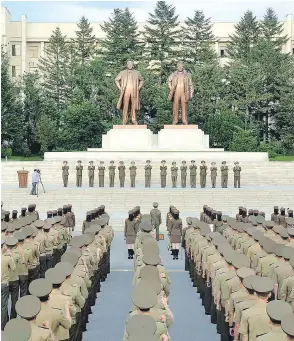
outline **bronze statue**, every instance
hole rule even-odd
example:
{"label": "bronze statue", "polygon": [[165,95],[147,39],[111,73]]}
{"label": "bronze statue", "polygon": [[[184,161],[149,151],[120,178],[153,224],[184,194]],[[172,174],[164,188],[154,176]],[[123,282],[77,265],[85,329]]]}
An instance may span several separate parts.
{"label": "bronze statue", "polygon": [[131,119],[133,124],[137,125],[136,111],[140,110],[140,103],[139,92],[143,85],[143,79],[139,72],[134,69],[134,61],[127,61],[127,69],[119,73],[115,80],[116,85],[120,91],[120,96],[117,105],[117,109],[122,109],[123,121],[123,125],[127,124],[128,118],[128,114],[129,104],[131,107]]}
{"label": "bronze statue", "polygon": [[182,123],[186,125],[188,124],[187,117],[187,107],[188,101],[192,99],[194,90],[190,74],[183,69],[183,62],[179,61],[177,64],[177,70],[170,75],[168,79],[168,84],[170,91],[168,99],[173,102],[173,124],[178,124],[180,104],[181,106],[181,111]]}

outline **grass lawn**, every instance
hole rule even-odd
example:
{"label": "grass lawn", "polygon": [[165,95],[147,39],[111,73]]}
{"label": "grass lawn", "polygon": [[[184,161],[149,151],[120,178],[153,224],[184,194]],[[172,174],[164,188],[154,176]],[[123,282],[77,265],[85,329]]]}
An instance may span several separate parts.
{"label": "grass lawn", "polygon": [[294,159],[294,156],[285,156],[279,155],[281,156],[277,156],[274,158],[270,158],[270,161],[283,161],[290,162],[292,161],[293,163]]}
{"label": "grass lawn", "polygon": [[[8,158],[8,161],[41,161],[44,159],[40,156],[31,156],[27,157],[23,156],[12,156]],[[5,158],[1,158],[2,162],[5,162]]]}

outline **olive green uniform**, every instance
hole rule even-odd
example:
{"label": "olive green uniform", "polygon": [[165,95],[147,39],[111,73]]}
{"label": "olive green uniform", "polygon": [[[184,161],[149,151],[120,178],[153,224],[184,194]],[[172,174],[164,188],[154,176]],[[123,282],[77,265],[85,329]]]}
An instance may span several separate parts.
{"label": "olive green uniform", "polygon": [[103,166],[98,166],[98,171],[99,183],[99,187],[104,187],[104,181],[105,171],[105,167]]}
{"label": "olive green uniform", "polygon": [[137,167],[134,165],[133,165],[129,167],[130,172],[130,176],[131,186],[133,188],[135,188],[135,184],[136,174]]}
{"label": "olive green uniform", "polygon": [[160,172],[161,184],[161,188],[165,188],[166,186],[166,182],[167,170],[167,166],[165,165],[161,165],[160,168]]}
{"label": "olive green uniform", "polygon": [[171,167],[171,174],[172,184],[172,188],[176,188],[177,186],[177,181],[178,171],[178,167],[175,165]]}
{"label": "olive green uniform", "polygon": [[82,178],[83,166],[79,165],[81,166],[76,166],[76,186],[78,187],[82,187]]}
{"label": "olive green uniform", "polygon": [[217,169],[217,167],[216,166],[212,166],[210,167],[211,175],[211,180],[212,188],[215,188],[216,186]]}
{"label": "olive green uniform", "polygon": [[240,188],[240,184],[241,170],[242,170],[240,166],[238,165],[237,165],[233,168],[234,176],[234,187],[237,188],[237,187]]}
{"label": "olive green uniform", "polygon": [[67,187],[68,183],[69,170],[69,166],[68,165],[64,165],[63,167],[62,165],[62,175],[64,187]]}
{"label": "olive green uniform", "polygon": [[207,166],[202,164],[200,167],[200,184],[201,188],[205,188],[206,186],[206,182],[207,170]]}
{"label": "olive green uniform", "polygon": [[196,180],[197,170],[197,166],[192,164],[192,165],[189,166],[190,172],[190,187],[192,188],[196,188]]}
{"label": "olive green uniform", "polygon": [[118,166],[119,174],[120,187],[124,187],[125,179],[125,171],[126,167],[122,164]]}
{"label": "olive green uniform", "polygon": [[109,187],[114,187],[114,183],[115,173],[116,166],[112,165],[111,165],[108,167],[109,171]]}
{"label": "olive green uniform", "polygon": [[181,186],[182,188],[186,188],[186,184],[187,172],[187,167],[186,165],[182,165],[180,168],[181,172]]}
{"label": "olive green uniform", "polygon": [[94,178],[95,166],[91,165],[89,165],[88,168],[89,185],[89,187],[94,187]]}
{"label": "olive green uniform", "polygon": [[151,174],[152,166],[150,164],[146,164],[148,165],[145,165],[145,188],[150,188],[151,184]]}
{"label": "olive green uniform", "polygon": [[228,182],[228,166],[226,165],[222,165],[221,168],[221,187],[223,188],[227,188]]}

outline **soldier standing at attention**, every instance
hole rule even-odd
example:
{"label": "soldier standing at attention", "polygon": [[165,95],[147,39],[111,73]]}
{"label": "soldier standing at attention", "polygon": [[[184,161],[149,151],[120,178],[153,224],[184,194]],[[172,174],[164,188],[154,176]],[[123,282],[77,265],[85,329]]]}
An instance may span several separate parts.
{"label": "soldier standing at attention", "polygon": [[234,177],[234,188],[237,188],[237,185],[239,189],[240,187],[240,180],[241,170],[242,170],[240,165],[238,161],[237,160],[234,164],[236,165],[233,167]]}
{"label": "soldier standing at attention", "polygon": [[223,188],[227,188],[228,180],[228,166],[226,165],[226,161],[222,161],[221,172],[221,187]]}
{"label": "soldier standing at attention", "polygon": [[105,169],[104,162],[102,161],[100,161],[100,166],[98,166],[98,170],[99,182],[99,187],[104,187],[104,181]]}
{"label": "soldier standing at attention", "polygon": [[172,183],[172,187],[175,188],[177,187],[177,181],[178,171],[178,167],[176,166],[176,162],[174,162],[176,161],[172,162],[171,173]]}
{"label": "soldier standing at attention", "polygon": [[196,188],[196,181],[197,167],[195,163],[195,160],[192,160],[191,163],[190,167],[189,165],[190,173],[190,184],[191,188]]}
{"label": "soldier standing at attention", "polygon": [[62,175],[64,187],[67,187],[68,183],[69,169],[68,162],[66,161],[63,162],[62,171]]}
{"label": "soldier standing at attention", "polygon": [[182,188],[186,188],[186,184],[187,172],[187,168],[186,161],[182,161],[182,166],[180,167],[181,173],[181,186]]}
{"label": "soldier standing at attention", "polygon": [[89,183],[89,187],[94,187],[94,176],[95,166],[93,165],[93,161],[91,161],[89,162],[88,171]]}
{"label": "soldier standing at attention", "polygon": [[281,226],[287,227],[286,218],[287,217],[285,213],[285,208],[281,207],[280,212],[280,213],[277,218],[277,224],[279,225],[283,225]]}
{"label": "soldier standing at attention", "polygon": [[182,221],[179,216],[179,212],[176,208],[172,210],[173,219],[171,220],[170,235],[170,240],[172,251],[173,260],[178,259],[179,250],[181,246],[182,230]]}
{"label": "soldier standing at attention", "polygon": [[125,172],[126,166],[125,168],[124,163],[125,162],[121,161],[120,160],[118,168],[119,172],[119,175],[120,187],[124,187],[125,179]]}
{"label": "soldier standing at attention", "polygon": [[151,219],[151,223],[156,232],[156,240],[159,241],[159,228],[162,221],[161,216],[161,212],[158,208],[158,203],[156,202],[153,203],[153,208],[150,212]]}
{"label": "soldier standing at attention", "polygon": [[217,169],[216,164],[217,163],[213,162],[212,161],[210,169],[211,171],[211,178],[212,188],[215,188],[216,186],[216,185]]}
{"label": "soldier standing at attention", "polygon": [[206,186],[206,181],[207,171],[207,167],[205,161],[201,161],[200,172],[200,184],[201,188],[205,188]]}
{"label": "soldier standing at attention", "polygon": [[134,218],[134,210],[132,210],[128,212],[128,217],[125,221],[124,237],[125,237],[126,242],[128,250],[128,259],[133,259],[134,251],[134,247],[137,234],[137,223],[135,219]]}
{"label": "soldier standing at attention", "polygon": [[130,173],[131,187],[134,188],[135,188],[135,182],[136,174],[137,166],[136,168],[135,163],[133,160],[131,163],[131,166],[129,167]]}
{"label": "soldier standing at attention", "polygon": [[151,184],[151,173],[152,167],[150,163],[150,160],[146,160],[145,171],[145,188],[150,188]]}
{"label": "soldier standing at attention", "polygon": [[160,170],[161,184],[161,188],[165,188],[166,187],[166,183],[167,169],[166,162],[167,161],[163,160],[161,162]]}
{"label": "soldier standing at attention", "polygon": [[115,173],[116,166],[114,165],[114,161],[110,161],[110,164],[108,168],[109,170],[109,187],[114,187],[114,183]]}
{"label": "soldier standing at attention", "polygon": [[80,160],[78,160],[76,168],[76,186],[78,187],[82,187],[82,176],[83,166],[81,164],[82,161]]}

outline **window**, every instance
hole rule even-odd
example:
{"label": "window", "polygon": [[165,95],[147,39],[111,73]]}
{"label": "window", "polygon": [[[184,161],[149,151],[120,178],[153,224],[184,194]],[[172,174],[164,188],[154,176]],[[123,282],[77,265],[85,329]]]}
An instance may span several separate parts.
{"label": "window", "polygon": [[29,49],[29,57],[32,58],[38,58],[39,50],[38,46],[30,46]]}
{"label": "window", "polygon": [[226,53],[225,49],[220,49],[220,57],[222,58],[226,57]]}
{"label": "window", "polygon": [[12,45],[12,56],[16,56],[16,46],[14,45]]}
{"label": "window", "polygon": [[20,45],[18,44],[12,44],[12,56],[20,56]]}
{"label": "window", "polygon": [[16,77],[16,67],[14,66],[12,66],[12,77]]}

